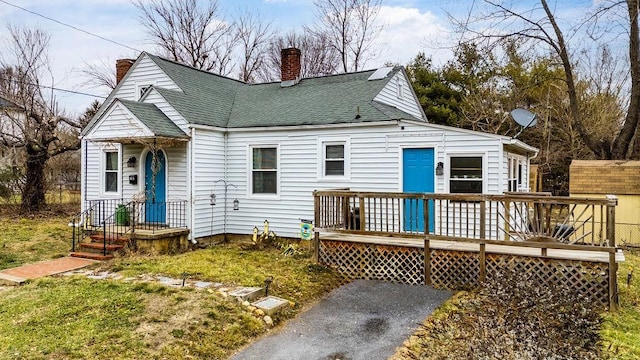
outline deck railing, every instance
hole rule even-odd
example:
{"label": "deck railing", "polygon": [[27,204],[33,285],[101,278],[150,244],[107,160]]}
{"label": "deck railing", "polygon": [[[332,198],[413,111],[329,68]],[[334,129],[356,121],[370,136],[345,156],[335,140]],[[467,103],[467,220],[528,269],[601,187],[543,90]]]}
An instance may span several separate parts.
{"label": "deck railing", "polygon": [[397,235],[423,237],[428,233],[430,238],[457,238],[522,241],[557,241],[561,243],[615,247],[615,214],[616,198],[580,198],[549,196],[537,194],[505,194],[507,195],[359,192],[344,190],[322,190],[314,192],[315,216],[315,226],[318,231],[342,232],[358,234]]}

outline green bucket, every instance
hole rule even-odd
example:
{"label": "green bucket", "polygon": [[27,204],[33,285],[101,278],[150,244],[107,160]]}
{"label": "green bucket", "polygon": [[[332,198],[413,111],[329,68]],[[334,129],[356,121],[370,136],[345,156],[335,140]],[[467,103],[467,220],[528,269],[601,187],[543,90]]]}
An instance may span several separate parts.
{"label": "green bucket", "polygon": [[126,226],[129,225],[129,217],[128,210],[125,205],[121,205],[123,204],[117,206],[115,219],[116,221],[116,225],[122,226]]}

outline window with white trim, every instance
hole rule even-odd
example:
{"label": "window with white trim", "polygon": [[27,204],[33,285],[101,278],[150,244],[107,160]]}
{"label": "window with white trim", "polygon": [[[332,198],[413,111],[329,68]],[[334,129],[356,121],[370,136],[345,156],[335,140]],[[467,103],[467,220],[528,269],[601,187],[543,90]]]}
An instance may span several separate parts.
{"label": "window with white trim", "polygon": [[523,182],[523,160],[516,157],[508,157],[508,191],[513,192],[524,191]]}
{"label": "window with white trim", "polygon": [[104,187],[103,189],[105,193],[114,193],[118,192],[119,164],[119,154],[117,150],[110,150],[104,152]]}
{"label": "window with white trim", "polygon": [[450,156],[449,193],[483,193],[483,156]]}
{"label": "window with white trim", "polygon": [[323,144],[324,152],[324,169],[323,176],[345,176],[345,142],[328,142]]}
{"label": "window with white trim", "polygon": [[278,190],[278,151],[276,146],[266,146],[264,147],[251,147],[252,160],[251,177],[252,194],[277,194]]}

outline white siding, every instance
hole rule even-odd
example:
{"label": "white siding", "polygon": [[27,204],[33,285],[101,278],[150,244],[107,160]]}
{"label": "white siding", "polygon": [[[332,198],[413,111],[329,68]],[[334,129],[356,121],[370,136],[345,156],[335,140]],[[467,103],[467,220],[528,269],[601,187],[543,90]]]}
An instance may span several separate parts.
{"label": "white siding", "polygon": [[[82,167],[86,169],[82,187],[84,193],[83,198],[89,200],[119,199],[124,203],[132,201],[136,195],[144,193],[144,177],[145,157],[150,148],[136,144],[132,145],[128,144],[123,145],[100,142],[87,141],[82,153]],[[185,144],[167,148],[160,147],[166,154],[167,183],[166,196],[167,201],[188,200],[188,177],[187,146]],[[103,154],[105,149],[117,149],[120,148],[121,160],[119,166],[121,176],[117,193],[106,194],[102,191],[103,183]],[[127,168],[127,160],[132,157],[136,157],[136,166]],[[129,175],[137,175],[137,184],[129,184]]]}
{"label": "white siding", "polygon": [[[402,71],[399,71],[392,77],[382,90],[378,93],[374,99],[375,101],[395,107],[412,115],[419,119],[424,119],[418,100],[415,97],[410,84]],[[401,85],[403,90],[402,98],[398,98],[398,86]]]}
{"label": "white siding", "polygon": [[[281,236],[298,237],[300,219],[313,219],[313,190],[349,187],[355,191],[401,191],[402,178],[401,149],[407,147],[433,147],[435,151],[435,162],[447,162],[448,153],[485,153],[486,190],[496,194],[499,190],[499,150],[501,146],[499,139],[471,134],[467,132],[403,123],[404,130],[396,125],[363,127],[355,129],[329,129],[258,132],[233,132],[229,134],[227,163],[228,180],[239,188],[229,188],[230,199],[238,197],[240,201],[240,211],[231,211],[231,200],[227,205],[228,210],[227,233],[250,234],[254,226],[262,227],[263,219],[269,219],[272,230]],[[279,145],[279,164],[280,192],[278,198],[259,198],[250,194],[248,169],[251,164],[248,145]],[[317,170],[319,165],[318,139],[327,136],[350,137],[350,180],[335,181],[319,180]],[[448,170],[445,165],[445,176],[436,176],[436,192],[441,193],[447,192],[448,185],[446,181]]]}
{"label": "white siding", "polygon": [[[104,150],[115,150],[119,148],[119,144],[86,141],[82,151],[82,166],[86,171],[86,175],[83,179],[84,182],[82,191],[84,191],[83,200],[110,199],[117,199],[121,198],[122,190],[122,186],[119,186],[117,193],[104,194],[102,190],[103,184],[102,180],[103,174]],[[120,169],[123,169],[122,160],[119,165]]]}
{"label": "white siding", "polygon": [[86,136],[87,139],[107,139],[120,138],[143,137],[150,137],[154,135],[145,125],[138,120],[125,108],[119,102],[112,107]]}
{"label": "white siding", "polygon": [[140,86],[145,85],[152,85],[174,90],[180,90],[178,86],[147,56],[143,56],[137,64],[132,68],[116,90],[111,95],[112,99],[118,98],[135,101],[139,100],[140,97],[138,91]]}
{"label": "white siding", "polygon": [[184,144],[166,148],[162,148],[165,152],[167,160],[167,201],[171,201],[188,200],[188,182],[189,178],[188,173],[187,146]]}
{"label": "white siding", "polygon": [[106,110],[111,103],[117,98],[134,101],[138,101],[140,97],[139,94],[139,86],[152,85],[173,90],[181,90],[148,56],[144,55],[139,60],[129,71],[125,77],[121,81],[116,88],[109,96],[103,105],[97,115],[101,115],[101,112]]}
{"label": "white siding", "polygon": [[[224,200],[225,187],[223,182],[215,182],[224,179],[224,135],[220,132],[198,129],[194,129],[192,141],[193,151],[193,168],[192,172],[193,180],[193,195],[191,201],[193,209],[193,222],[192,237],[197,238],[222,233],[224,229]],[[228,189],[227,218],[231,217],[233,212],[231,208],[233,199],[241,197],[238,190],[229,185]],[[216,193],[216,206],[210,206],[210,197],[212,193]]]}

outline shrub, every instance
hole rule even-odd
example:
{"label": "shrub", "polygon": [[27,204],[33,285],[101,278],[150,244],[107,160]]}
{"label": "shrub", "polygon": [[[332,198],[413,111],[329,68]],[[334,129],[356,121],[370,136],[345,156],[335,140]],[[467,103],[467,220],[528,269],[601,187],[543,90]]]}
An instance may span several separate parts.
{"label": "shrub", "polygon": [[[565,287],[542,284],[535,281],[529,276],[511,271],[505,271],[489,281],[468,301],[462,303],[458,309],[439,319],[433,319],[423,325],[423,329],[416,336],[421,346],[411,348],[408,355],[413,358],[486,359],[598,359],[599,331],[602,321],[597,309],[592,307],[593,302],[588,298],[571,291]],[[434,342],[448,344],[444,347],[434,346]]]}

